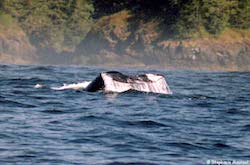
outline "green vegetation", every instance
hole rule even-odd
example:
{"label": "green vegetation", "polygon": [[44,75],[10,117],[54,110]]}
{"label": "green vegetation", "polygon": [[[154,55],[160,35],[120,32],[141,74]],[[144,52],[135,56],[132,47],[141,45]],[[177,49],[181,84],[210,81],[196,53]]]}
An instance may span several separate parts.
{"label": "green vegetation", "polygon": [[15,20],[9,15],[4,13],[0,13],[0,24],[4,26],[10,28],[8,27],[12,27],[13,23],[15,23]]}
{"label": "green vegetation", "polygon": [[230,20],[229,20],[232,27],[241,28],[246,29],[250,27],[250,0],[241,0],[239,1],[234,1],[235,4],[231,11]]}
{"label": "green vegetation", "polygon": [[[160,21],[160,30],[163,34],[160,39],[183,39],[198,38],[208,34],[218,36],[227,28],[246,29],[250,29],[250,0],[162,0],[158,0],[154,1],[150,0],[107,0],[103,1],[97,0],[59,0],[55,1],[31,0],[2,0],[0,3],[1,14],[0,12],[0,23],[8,25],[15,19],[18,24],[27,34],[32,44],[41,49],[52,50],[58,53],[64,52],[73,52],[86,35],[90,30],[94,22],[98,23],[95,25],[105,28],[114,27],[119,35],[125,40],[137,30],[140,21],[147,22],[154,20]],[[110,17],[109,16],[122,11],[128,11],[129,15],[125,22],[118,18],[118,15],[125,16],[121,14]],[[124,23],[129,29],[119,32],[119,26],[123,27]],[[99,26],[100,22],[107,25]],[[107,35],[112,36],[111,32]],[[93,27],[95,29],[100,27]]]}
{"label": "green vegetation", "polygon": [[97,7],[96,11],[98,11],[97,16],[109,15],[120,10],[131,10],[138,19],[142,19],[147,21],[151,19],[159,19],[163,20],[162,25],[162,30],[164,33],[165,39],[186,39],[200,37],[205,34],[209,33],[213,35],[218,35],[222,33],[227,27],[246,29],[250,28],[250,0],[188,0],[190,1],[182,0],[159,0],[155,1],[145,0],[130,0],[121,2],[117,0],[113,0],[99,1],[94,1],[95,7]]}
{"label": "green vegetation", "polygon": [[89,30],[92,22],[91,15],[93,12],[93,7],[91,3],[87,0],[59,0],[55,1],[29,0],[3,0],[1,3],[1,7],[4,12],[10,15],[14,18],[16,18],[20,25],[28,35],[30,39],[33,44],[40,48],[48,49],[52,49],[57,52],[67,51],[71,51],[76,47],[85,36]]}

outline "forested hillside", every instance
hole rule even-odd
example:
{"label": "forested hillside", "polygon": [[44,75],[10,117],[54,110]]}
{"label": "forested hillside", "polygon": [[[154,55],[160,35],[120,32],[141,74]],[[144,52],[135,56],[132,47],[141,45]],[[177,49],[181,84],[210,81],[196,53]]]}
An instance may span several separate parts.
{"label": "forested hillside", "polygon": [[89,30],[93,21],[91,16],[94,10],[92,3],[86,0],[58,0],[54,1],[32,0],[2,0],[1,3],[2,12],[11,15],[15,19],[16,19],[19,25],[26,33],[29,36],[31,43],[40,48],[51,48],[58,52],[65,50],[70,50],[72,49],[83,40],[86,34]]}
{"label": "forested hillside", "polygon": [[[118,0],[58,0],[54,1],[32,0],[2,0],[0,3],[0,22],[3,27],[7,25],[15,31],[17,27],[23,31],[31,45],[36,49],[35,53],[42,62],[78,64],[104,64],[109,63],[141,65],[156,65],[177,67],[180,64],[187,63],[187,67],[194,64],[207,67],[210,61],[213,65],[221,65],[239,67],[245,62],[243,66],[249,67],[250,59],[249,55],[250,27],[250,0],[188,0],[126,0],[122,1]],[[5,44],[5,40],[2,36],[1,42]],[[0,33],[5,33],[4,27]],[[240,61],[234,61],[239,59],[240,56]]]}
{"label": "forested hillside", "polygon": [[250,28],[250,1],[248,0],[181,0],[158,0],[154,1],[148,0],[129,0],[122,3],[118,0],[108,0],[104,1],[98,1],[94,2],[97,9],[96,16],[110,15],[111,14],[119,11],[125,9],[129,10],[140,19],[146,20],[155,19],[159,19],[162,23],[162,29],[166,34],[171,35],[168,37],[184,39],[185,38],[193,37],[192,35],[197,31],[203,28],[208,32],[212,34],[219,34],[227,27],[246,28]]}

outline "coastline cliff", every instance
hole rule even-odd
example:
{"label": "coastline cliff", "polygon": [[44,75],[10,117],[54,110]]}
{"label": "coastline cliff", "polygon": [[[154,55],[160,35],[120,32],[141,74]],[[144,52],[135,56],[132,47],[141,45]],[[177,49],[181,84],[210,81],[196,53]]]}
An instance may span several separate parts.
{"label": "coastline cliff", "polygon": [[[249,9],[250,4],[246,1],[244,6],[241,1],[233,1],[236,3],[226,3],[226,0],[218,1],[205,1],[193,0],[187,3],[184,1],[177,2],[173,1],[159,3],[151,8],[146,8],[152,2],[147,2],[141,1],[121,3],[111,0],[106,2],[92,1],[85,0],[67,1],[62,3],[50,2],[37,2],[27,1],[27,3],[11,1],[2,1],[0,4],[1,9],[0,16],[0,63],[21,64],[36,64],[91,65],[117,67],[148,67],[174,69],[225,71],[250,71],[250,30]],[[114,11],[107,7],[113,4]],[[164,6],[158,10],[153,10],[160,6]],[[215,21],[209,24],[209,20]],[[231,15],[227,13],[236,13]]]}
{"label": "coastline cliff", "polygon": [[129,11],[125,10],[114,14],[100,18],[95,24],[84,40],[79,45],[74,53],[75,56],[72,62],[76,64],[91,64],[107,66],[148,67],[175,69],[209,70],[242,71],[250,71],[250,30],[227,29],[221,34],[217,36],[211,35],[201,30],[197,38],[173,40],[162,37],[164,35],[161,29],[159,20],[150,20],[146,22],[142,20],[131,21],[131,16]]}
{"label": "coastline cliff", "polygon": [[18,24],[7,15],[1,15],[0,22],[0,63],[21,64],[30,64],[35,62],[39,59],[38,58],[36,54],[36,48],[29,42],[29,38],[28,37],[25,33],[18,25]]}

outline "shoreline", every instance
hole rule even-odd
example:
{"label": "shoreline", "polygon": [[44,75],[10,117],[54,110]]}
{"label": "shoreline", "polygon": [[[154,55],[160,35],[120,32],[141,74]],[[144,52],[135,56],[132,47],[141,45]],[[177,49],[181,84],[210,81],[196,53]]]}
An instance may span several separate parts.
{"label": "shoreline", "polygon": [[132,70],[151,70],[178,71],[185,71],[208,72],[246,72],[246,73],[250,72],[250,70],[241,70],[219,67],[216,68],[218,69],[212,68],[214,69],[208,68],[210,69],[203,67],[205,68],[184,68],[186,67],[181,68],[161,66],[151,65],[144,66],[128,65],[111,65],[107,64],[89,65],[70,64],[50,64],[34,63],[18,64],[10,63],[6,63],[0,62],[0,65],[5,65],[9,66],[13,65],[22,66],[45,67],[74,67],[85,68],[83,67],[90,68],[102,69],[113,70],[125,70],[123,69]]}

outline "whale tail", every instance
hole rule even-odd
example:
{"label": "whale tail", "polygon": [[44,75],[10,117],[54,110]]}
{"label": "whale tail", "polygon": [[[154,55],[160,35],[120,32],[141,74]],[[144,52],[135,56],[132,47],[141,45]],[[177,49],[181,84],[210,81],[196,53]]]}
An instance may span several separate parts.
{"label": "whale tail", "polygon": [[106,92],[115,92],[119,93],[131,90],[139,91],[144,92],[148,92],[164,94],[170,94],[172,93],[163,75],[155,74],[146,74],[134,76],[128,76],[116,71],[112,71],[108,72],[104,72],[102,73],[86,87],[85,91],[94,92],[99,90],[103,90]]}
{"label": "whale tail", "polygon": [[[62,85],[64,86],[56,87],[50,87],[50,89],[57,90],[65,90],[69,89],[80,90],[85,90],[89,92],[94,92],[102,90],[107,93],[119,93],[129,91],[131,90],[143,92],[149,92],[163,94],[172,94],[172,93],[166,81],[164,76],[159,74],[150,74],[152,73],[133,76],[131,76],[125,75],[119,72],[113,71],[109,71],[111,72],[103,72],[98,75],[93,81],[84,81],[79,83],[67,84]],[[38,84],[33,87],[36,88],[47,88],[47,86],[40,84]]]}

